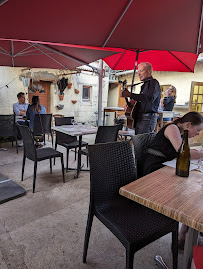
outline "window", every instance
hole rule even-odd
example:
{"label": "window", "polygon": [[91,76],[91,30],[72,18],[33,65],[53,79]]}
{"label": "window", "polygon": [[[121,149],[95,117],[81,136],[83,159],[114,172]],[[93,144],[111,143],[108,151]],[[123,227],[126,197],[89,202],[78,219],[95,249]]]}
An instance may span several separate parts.
{"label": "window", "polygon": [[90,96],[91,86],[83,86],[82,96],[82,100],[85,101],[90,101]]}
{"label": "window", "polygon": [[191,86],[190,101],[190,111],[196,111],[201,113],[202,111],[203,113],[203,83],[201,82],[192,82]]}

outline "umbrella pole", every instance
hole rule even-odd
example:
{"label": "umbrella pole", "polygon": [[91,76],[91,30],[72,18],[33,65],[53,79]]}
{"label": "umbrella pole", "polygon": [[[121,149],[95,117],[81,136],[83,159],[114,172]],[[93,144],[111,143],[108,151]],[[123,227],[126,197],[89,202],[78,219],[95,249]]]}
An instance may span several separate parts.
{"label": "umbrella pole", "polygon": [[140,50],[138,49],[137,51],[135,65],[133,75],[131,87],[131,92],[132,94],[134,84],[134,80],[137,67],[138,59]]}
{"label": "umbrella pole", "polygon": [[103,61],[101,58],[99,61],[99,66],[98,71],[99,77],[98,75],[99,79],[99,86],[98,101],[98,126],[101,126],[102,124],[102,118],[101,120],[102,116],[102,88],[103,72]]}

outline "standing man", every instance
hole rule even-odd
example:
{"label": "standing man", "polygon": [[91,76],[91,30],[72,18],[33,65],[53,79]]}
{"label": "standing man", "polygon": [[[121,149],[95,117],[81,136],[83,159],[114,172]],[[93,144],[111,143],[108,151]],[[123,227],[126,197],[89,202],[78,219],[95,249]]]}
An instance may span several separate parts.
{"label": "standing man", "polygon": [[[25,103],[25,94],[22,92],[20,92],[17,94],[18,102],[13,104],[13,110],[16,116],[16,123],[20,125],[24,125],[28,126],[28,125],[27,121],[26,121],[21,118],[26,117],[26,112],[29,104],[27,103]],[[17,144],[20,146],[23,146],[22,135],[21,137],[20,131],[18,127],[18,125],[16,125],[18,135],[21,141]]]}
{"label": "standing man", "polygon": [[154,131],[157,123],[157,114],[161,96],[161,91],[160,86],[158,81],[152,77],[152,67],[150,63],[145,62],[139,64],[138,69],[138,73],[140,80],[144,83],[142,84],[140,94],[131,93],[126,89],[121,92],[121,97],[129,97],[137,101],[134,109],[135,109],[134,123],[135,133],[136,134],[148,133]]}

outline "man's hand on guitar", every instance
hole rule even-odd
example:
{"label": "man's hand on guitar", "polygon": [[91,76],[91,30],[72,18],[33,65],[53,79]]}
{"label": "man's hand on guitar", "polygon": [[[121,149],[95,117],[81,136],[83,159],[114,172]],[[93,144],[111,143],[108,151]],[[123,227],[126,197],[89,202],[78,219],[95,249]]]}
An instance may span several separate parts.
{"label": "man's hand on guitar", "polygon": [[120,97],[131,97],[131,93],[126,89],[125,90],[121,90],[120,95]]}

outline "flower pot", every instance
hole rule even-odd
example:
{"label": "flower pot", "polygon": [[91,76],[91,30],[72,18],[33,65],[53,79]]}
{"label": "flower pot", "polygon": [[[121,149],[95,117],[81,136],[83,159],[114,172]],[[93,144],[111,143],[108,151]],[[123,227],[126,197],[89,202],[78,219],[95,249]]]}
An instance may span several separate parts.
{"label": "flower pot", "polygon": [[77,101],[78,100],[71,100],[71,101],[74,105]]}
{"label": "flower pot", "polygon": [[75,93],[78,94],[79,92],[79,90],[77,89],[75,89]]}
{"label": "flower pot", "polygon": [[62,100],[64,99],[64,95],[59,95],[59,99]]}
{"label": "flower pot", "polygon": [[72,85],[72,83],[68,83],[68,89],[71,89]]}

